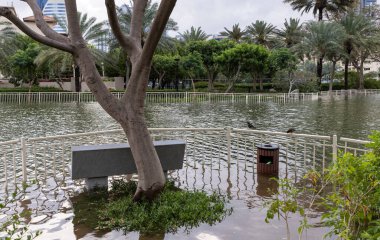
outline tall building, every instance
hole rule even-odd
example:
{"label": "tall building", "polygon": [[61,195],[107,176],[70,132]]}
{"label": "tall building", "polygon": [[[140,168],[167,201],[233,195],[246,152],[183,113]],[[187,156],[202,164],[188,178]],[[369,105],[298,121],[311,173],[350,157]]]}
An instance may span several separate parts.
{"label": "tall building", "polygon": [[67,34],[67,27],[66,29],[67,23],[66,9],[65,5],[64,0],[37,0],[37,2],[45,16],[50,16],[56,18],[58,22],[53,28],[56,32],[63,34]]}
{"label": "tall building", "polygon": [[363,8],[372,6],[376,4],[377,2],[377,0],[361,0],[361,7]]}

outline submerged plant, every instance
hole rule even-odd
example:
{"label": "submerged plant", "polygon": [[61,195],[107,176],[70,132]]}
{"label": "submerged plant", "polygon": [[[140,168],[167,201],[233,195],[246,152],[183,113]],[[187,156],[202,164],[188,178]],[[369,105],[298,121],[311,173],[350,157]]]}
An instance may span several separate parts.
{"label": "submerged plant", "polygon": [[[25,211],[21,213],[15,213],[10,216],[7,216],[1,219],[0,220],[0,239],[7,240],[18,240],[25,239],[30,240],[35,238],[42,233],[38,231],[34,233],[28,232],[28,226],[24,224],[24,218],[30,217],[31,211]],[[16,185],[16,190],[9,196],[3,197],[5,198],[0,199],[0,212],[3,213],[8,208],[15,204],[19,199],[23,197],[25,189],[29,186],[23,183],[21,192]]]}
{"label": "submerged plant", "polygon": [[290,240],[291,236],[289,226],[289,220],[290,214],[298,213],[302,218],[301,224],[298,230],[299,236],[301,236],[304,228],[307,226],[307,220],[304,207],[299,203],[299,199],[301,192],[301,190],[295,186],[291,179],[285,178],[283,179],[275,179],[278,183],[278,191],[274,195],[272,199],[266,202],[267,212],[265,220],[267,223],[276,216],[279,220],[281,219],[285,221],[287,233],[287,239]]}
{"label": "submerged plant", "polygon": [[[350,153],[346,153],[340,156],[325,170],[325,174],[319,174],[314,171],[305,175],[306,186],[296,186],[288,179],[279,179],[279,192],[275,194],[273,199],[267,202],[268,209],[266,220],[273,219],[276,215],[287,223],[287,234],[289,240],[290,234],[288,224],[289,213],[299,213],[303,219],[298,230],[301,239],[302,231],[309,226],[307,223],[307,216],[306,212],[312,209],[315,204],[323,207],[325,211],[322,215],[322,224],[330,228],[330,232],[325,235],[328,237],[336,237],[339,239],[351,240],[362,239],[371,239],[376,240],[380,239],[380,132],[375,132],[369,137],[372,142],[367,145],[369,151],[361,156],[357,156]],[[301,196],[309,196],[308,201],[300,205]],[[305,208],[301,205],[308,206]]]}
{"label": "submerged plant", "polygon": [[114,181],[112,185],[112,190],[108,193],[100,190],[98,193],[87,194],[85,201],[82,201],[81,207],[90,204],[92,209],[98,209],[91,214],[96,214],[96,216],[85,216],[90,212],[82,208],[82,213],[77,214],[79,209],[76,207],[78,201],[74,202],[75,213],[77,222],[85,223],[80,218],[80,214],[85,219],[97,219],[96,223],[91,226],[103,229],[111,229],[122,230],[126,232],[133,231],[139,231],[143,233],[160,233],[175,232],[182,227],[187,231],[204,223],[212,225],[223,220],[226,216],[231,215],[232,209],[226,207],[226,202],[225,198],[215,194],[208,195],[207,193],[198,191],[186,191],[175,187],[173,183],[167,183],[159,198],[152,201],[144,200],[137,202],[133,202],[133,195],[137,186],[135,182]]}

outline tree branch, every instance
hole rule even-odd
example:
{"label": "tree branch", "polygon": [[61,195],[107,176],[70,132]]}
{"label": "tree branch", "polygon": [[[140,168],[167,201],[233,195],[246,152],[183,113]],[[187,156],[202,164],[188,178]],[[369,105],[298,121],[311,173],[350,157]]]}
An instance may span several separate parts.
{"label": "tree branch", "polygon": [[155,18],[153,22],[147,39],[144,45],[141,58],[143,65],[146,64],[150,65],[152,57],[164,30],[169,19],[171,13],[175,6],[176,2],[176,0],[162,0],[161,2]]}
{"label": "tree branch", "polygon": [[133,12],[131,21],[131,25],[130,36],[138,42],[142,43],[141,42],[141,37],[142,37],[141,33],[143,25],[144,18],[144,14],[147,4],[148,0],[134,0]]}
{"label": "tree branch", "polygon": [[75,61],[79,66],[81,71],[88,86],[98,102],[109,115],[119,122],[125,121],[126,116],[121,116],[122,111],[122,107],[119,100],[115,97],[111,93],[101,79],[99,72],[96,68],[94,59],[91,53],[87,47],[87,45],[83,38],[80,28],[76,0],[65,0],[66,7],[68,20],[68,27],[70,38],[75,48],[74,57]]}
{"label": "tree branch", "polygon": [[29,5],[33,12],[35,19],[36,26],[38,27],[45,36],[51,39],[64,43],[69,43],[69,39],[66,37],[56,32],[52,29],[50,27],[46,22],[43,17],[42,11],[35,0],[22,0],[25,1]]}
{"label": "tree branch", "polygon": [[79,22],[77,9],[76,0],[65,0],[65,3],[67,15],[68,25],[69,37],[74,45],[77,46],[86,47],[86,44],[83,38],[80,28]]}
{"label": "tree branch", "polygon": [[9,7],[0,7],[0,16],[4,16],[6,18],[19,28],[20,30],[33,39],[41,43],[49,46],[66,52],[73,53],[74,51],[74,47],[69,44],[54,40],[47,37],[39,34],[37,33],[31,29],[18,18]]}
{"label": "tree branch", "polygon": [[117,17],[116,10],[115,1],[113,0],[105,0],[105,5],[106,5],[109,22],[113,33],[123,49],[129,54],[131,58],[135,58],[140,54],[141,50],[141,42],[137,41],[137,40],[125,35],[121,30],[121,28]]}

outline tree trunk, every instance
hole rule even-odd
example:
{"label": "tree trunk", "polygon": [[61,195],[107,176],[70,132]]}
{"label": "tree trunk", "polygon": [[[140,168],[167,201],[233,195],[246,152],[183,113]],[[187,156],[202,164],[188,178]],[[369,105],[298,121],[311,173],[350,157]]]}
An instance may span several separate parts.
{"label": "tree trunk", "polygon": [[[149,200],[153,199],[158,194],[162,191],[165,183],[165,177],[158,156],[156,152],[145,121],[144,110],[144,104],[145,96],[150,70],[150,64],[146,68],[139,62],[143,60],[132,62],[132,72],[125,95],[122,100],[121,109],[111,108],[107,105],[113,103],[106,98],[113,95],[106,96],[95,94],[96,99],[109,114],[119,123],[126,133],[137,169],[138,173],[138,187],[134,197],[134,201],[139,201],[144,197]],[[100,79],[100,75],[96,69],[95,64],[90,64],[92,61],[90,52],[86,49],[80,49],[76,59],[86,81],[92,91],[99,87],[104,87],[97,85],[103,83],[95,79]]]}
{"label": "tree trunk", "polygon": [[364,88],[364,61],[361,60],[360,62],[360,66],[358,70],[359,80],[358,88],[361,90],[365,89]]}
{"label": "tree trunk", "polygon": [[163,80],[165,75],[165,71],[163,74],[159,74],[159,79],[158,83],[159,89],[163,89]]}
{"label": "tree trunk", "polygon": [[226,93],[228,93],[234,89],[234,86],[236,82],[240,75],[241,66],[240,63],[237,70],[237,74],[236,72],[235,76],[233,76],[231,80],[228,81],[230,82],[228,87],[225,92]]}
{"label": "tree trunk", "polygon": [[322,21],[323,19],[323,9],[318,9],[318,21]]}
{"label": "tree trunk", "polygon": [[256,84],[257,86],[257,79],[255,74],[251,74],[251,75],[253,82],[252,86],[253,88],[253,92],[256,92],[257,88]]}
{"label": "tree trunk", "polygon": [[75,66],[75,72],[74,70],[75,75],[74,80],[75,78],[75,91],[77,92],[81,92],[81,85],[80,76],[81,72],[80,74],[80,70],[79,66]]}
{"label": "tree trunk", "polygon": [[319,83],[319,87],[321,84],[322,79],[323,65],[323,57],[319,58],[319,59],[317,63],[317,76]]}
{"label": "tree trunk", "polygon": [[332,72],[329,85],[329,91],[331,95],[333,88],[333,80],[335,76],[335,69],[336,63],[334,60],[333,63]]}
{"label": "tree trunk", "polygon": [[209,92],[213,91],[214,87],[213,83],[214,81],[214,75],[212,71],[211,70],[207,70],[208,78],[208,90]]}
{"label": "tree trunk", "polygon": [[260,81],[259,79],[260,83],[260,91],[263,91],[264,90],[263,85],[263,80],[260,76]]}

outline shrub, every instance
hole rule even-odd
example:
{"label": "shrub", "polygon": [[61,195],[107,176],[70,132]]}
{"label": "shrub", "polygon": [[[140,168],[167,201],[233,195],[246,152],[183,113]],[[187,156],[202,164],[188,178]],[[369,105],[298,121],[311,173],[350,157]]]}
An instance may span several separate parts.
{"label": "shrub", "polygon": [[[151,202],[143,200],[137,203],[133,201],[133,195],[137,187],[135,182],[114,181],[112,185],[112,190],[108,193],[102,190],[90,194],[86,194],[80,199],[74,199],[75,221],[78,223],[87,223],[92,227],[97,227],[103,229],[114,229],[126,231],[138,231],[145,233],[176,232],[179,228],[184,227],[187,231],[192,228],[198,226],[202,223],[212,224],[222,221],[225,217],[231,213],[232,209],[227,209],[225,205],[225,198],[215,194],[208,195],[204,192],[196,191],[187,191],[176,188],[173,183],[167,183],[159,198]],[[87,222],[87,219],[96,219],[96,221]]]}

